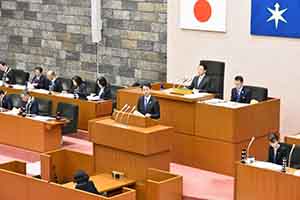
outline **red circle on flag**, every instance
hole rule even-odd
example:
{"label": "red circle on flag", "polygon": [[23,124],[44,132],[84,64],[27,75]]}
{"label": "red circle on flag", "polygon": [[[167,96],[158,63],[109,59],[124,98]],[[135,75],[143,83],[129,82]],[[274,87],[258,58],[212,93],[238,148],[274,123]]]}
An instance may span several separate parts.
{"label": "red circle on flag", "polygon": [[194,14],[196,18],[199,22],[207,22],[210,18],[212,13],[212,9],[210,3],[206,0],[199,0],[195,3],[194,8]]}

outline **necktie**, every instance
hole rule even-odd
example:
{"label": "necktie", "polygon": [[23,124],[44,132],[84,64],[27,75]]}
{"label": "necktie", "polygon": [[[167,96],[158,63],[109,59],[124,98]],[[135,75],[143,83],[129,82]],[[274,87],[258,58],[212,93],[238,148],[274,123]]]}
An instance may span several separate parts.
{"label": "necktie", "polygon": [[147,98],[144,98],[144,111],[147,112],[147,102],[148,104]]}
{"label": "necktie", "polygon": [[239,90],[237,90],[237,101],[241,101],[240,100],[241,91]]}
{"label": "necktie", "polygon": [[273,163],[277,163],[276,162],[277,151],[275,149],[274,152]]}
{"label": "necktie", "polygon": [[199,76],[198,85],[197,84],[197,89],[200,89],[200,85],[202,81],[203,77]]}

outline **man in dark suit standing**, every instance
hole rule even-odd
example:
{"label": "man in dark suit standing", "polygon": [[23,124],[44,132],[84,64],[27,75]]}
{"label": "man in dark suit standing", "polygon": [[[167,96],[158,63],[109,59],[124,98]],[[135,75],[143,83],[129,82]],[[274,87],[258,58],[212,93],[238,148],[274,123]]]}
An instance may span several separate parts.
{"label": "man in dark suit standing", "polygon": [[32,80],[31,79],[31,84],[35,87],[33,88],[40,89],[48,89],[47,86],[47,79],[45,75],[43,75],[43,68],[39,67],[36,67],[34,70],[34,76]]}
{"label": "man in dark suit standing", "polygon": [[7,110],[12,110],[13,106],[13,104],[11,98],[9,98],[3,90],[0,90],[0,108],[9,109]]}
{"label": "man in dark suit standing", "polygon": [[138,99],[138,102],[137,107],[138,111],[147,117],[149,117],[155,119],[159,119],[160,117],[160,107],[159,103],[157,99],[151,95],[151,84],[149,83],[145,83],[147,84],[143,84],[142,88],[143,92],[144,95]]}
{"label": "man in dark suit standing", "polygon": [[62,84],[61,81],[58,80],[55,72],[50,70],[50,71],[47,72],[48,85],[47,83],[47,89],[52,92],[62,92],[63,90]]}
{"label": "man in dark suit standing", "polygon": [[231,94],[231,101],[235,102],[244,103],[250,103],[251,99],[251,93],[250,89],[248,89],[243,86],[244,80],[242,76],[236,76],[234,80],[235,88],[232,89]]}
{"label": "man in dark suit standing", "polygon": [[197,76],[194,77],[191,84],[188,88],[191,89],[195,89],[200,91],[198,92],[210,92],[211,90],[211,82],[210,78],[206,75],[207,69],[208,68],[204,65],[199,65],[197,68]]}
{"label": "man in dark suit standing", "polygon": [[289,148],[284,143],[280,143],[279,141],[279,137],[276,134],[272,133],[268,135],[269,145],[269,153],[268,162],[274,163],[275,164],[282,165],[283,163],[283,158],[288,159],[289,153]]}
{"label": "man in dark suit standing", "polygon": [[21,94],[22,104],[21,110],[27,114],[31,114],[38,115],[39,113],[39,111],[38,102],[32,97],[30,95],[27,91],[25,91]]}
{"label": "man in dark suit standing", "polygon": [[0,70],[2,73],[2,81],[7,84],[16,84],[16,82],[13,70],[4,62],[0,62]]}

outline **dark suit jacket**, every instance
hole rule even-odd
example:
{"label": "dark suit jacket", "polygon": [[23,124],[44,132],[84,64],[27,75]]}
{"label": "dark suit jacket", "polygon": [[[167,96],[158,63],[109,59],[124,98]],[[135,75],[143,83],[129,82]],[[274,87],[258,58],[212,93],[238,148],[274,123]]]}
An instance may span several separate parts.
{"label": "dark suit jacket", "polygon": [[192,89],[197,89],[201,92],[211,92],[212,89],[211,82],[210,78],[209,78],[206,74],[199,85],[198,86],[199,76],[195,76],[193,79],[191,85],[187,88]]}
{"label": "dark suit jacket", "polygon": [[31,82],[32,84],[34,83],[38,85],[34,87],[37,89],[48,89],[47,83],[48,83],[47,79],[45,75],[41,75],[39,79],[35,76],[33,78]]}
{"label": "dark suit jacket", "polygon": [[100,194],[92,181],[86,181],[88,182],[77,183],[75,187],[77,189],[87,192],[95,194]]}
{"label": "dark suit jacket", "polygon": [[143,96],[139,98],[137,106],[138,111],[144,115],[148,114],[147,113],[151,114],[151,118],[155,119],[159,119],[160,117],[160,106],[158,100],[154,97],[152,95],[148,103],[147,108],[145,111],[144,104],[144,96]]}
{"label": "dark suit jacket", "polygon": [[[111,88],[109,87],[105,87],[103,92],[100,97],[100,99],[107,100],[113,99],[112,98]],[[97,95],[99,95],[101,89],[99,88],[101,87],[97,87],[96,92]]]}
{"label": "dark suit jacket", "polygon": [[2,100],[2,104],[1,102],[0,105],[2,105],[2,108],[9,109],[7,110],[12,110],[13,106],[13,103],[10,97],[8,96],[4,96]]}
{"label": "dark suit jacket", "polygon": [[77,96],[81,99],[86,99],[87,95],[88,95],[87,92],[87,88],[85,83],[82,83],[81,85],[75,88],[72,88],[72,93],[75,95],[79,95]]}
{"label": "dark suit jacket", "polygon": [[251,90],[244,87],[243,86],[240,96],[239,100],[238,97],[238,92],[236,88],[233,88],[231,92],[231,101],[235,102],[246,103],[250,103],[251,99]]}
{"label": "dark suit jacket", "polygon": [[62,84],[60,80],[58,79],[57,78],[54,82],[54,84],[52,87],[52,81],[48,80],[46,81],[48,82],[47,85],[47,89],[50,91],[58,92],[62,92],[63,90]]}
{"label": "dark suit jacket", "polygon": [[39,110],[38,103],[36,100],[32,100],[30,103],[24,102],[22,102],[22,111],[23,109],[26,113],[27,114],[33,114],[37,115],[39,114]]}
{"label": "dark suit jacket", "polygon": [[275,162],[274,161],[274,150],[270,145],[269,149],[269,153],[268,162],[274,163],[280,165],[284,164],[283,163],[283,158],[284,158],[288,159],[289,153],[289,149],[284,143],[280,143],[280,146],[278,150],[277,151]]}
{"label": "dark suit jacket", "polygon": [[5,83],[10,84],[16,84],[16,82],[14,72],[10,67],[9,70],[7,72],[3,72],[2,79]]}

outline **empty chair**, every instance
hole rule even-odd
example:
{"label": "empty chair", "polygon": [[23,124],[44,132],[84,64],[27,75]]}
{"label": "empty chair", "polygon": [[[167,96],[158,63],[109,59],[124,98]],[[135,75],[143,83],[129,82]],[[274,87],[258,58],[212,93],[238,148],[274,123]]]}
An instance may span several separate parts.
{"label": "empty chair", "polygon": [[21,108],[22,106],[22,100],[19,94],[9,94],[8,96],[11,98],[13,107],[16,108]]}
{"label": "empty chair", "polygon": [[13,68],[13,72],[15,77],[16,84],[23,85],[25,85],[29,80],[30,73],[29,75],[29,73],[22,70],[14,69]]}
{"label": "empty chair", "polygon": [[97,93],[96,92],[96,87],[97,87],[95,82],[93,81],[87,81],[85,82],[86,84],[87,94]]}
{"label": "empty chair", "polygon": [[255,100],[260,101],[258,102],[264,101],[268,99],[268,89],[263,87],[250,86],[246,86],[244,87],[250,89],[251,93],[251,100]]}
{"label": "empty chair", "polygon": [[62,128],[62,133],[64,134],[73,133],[77,132],[78,120],[78,115],[79,109],[77,105],[76,105],[65,103],[60,102],[59,104],[58,102],[57,110],[61,115],[63,117],[69,120],[70,121],[67,125]]}
{"label": "empty chair", "polygon": [[39,111],[39,115],[46,116],[51,116],[52,112],[52,101],[47,99],[35,98],[38,103]]}
{"label": "empty chair", "polygon": [[71,92],[72,90],[72,80],[70,79],[59,77],[60,78],[56,78],[61,82],[63,90],[64,91]]}
{"label": "empty chair", "polygon": [[291,162],[291,167],[296,169],[300,169],[300,146],[298,145],[296,145],[294,150],[293,151],[291,157],[291,159],[290,164]]}
{"label": "empty chair", "polygon": [[224,79],[225,67],[225,63],[223,62],[215,61],[203,60],[199,62],[201,63],[199,64],[204,65],[207,67],[207,74],[211,79],[211,91],[209,92],[216,94],[216,97],[221,99],[223,98],[224,86]]}
{"label": "empty chair", "polygon": [[113,109],[116,108],[117,102],[117,93],[119,89],[123,89],[125,87],[114,85],[109,86],[111,87],[112,100],[113,104]]}

